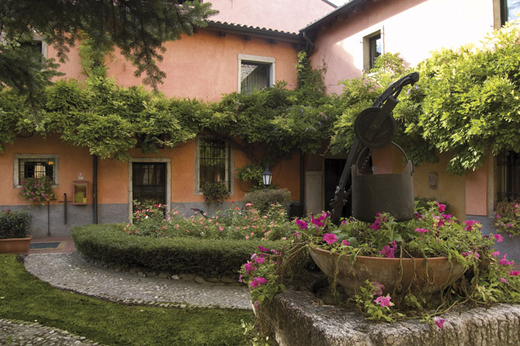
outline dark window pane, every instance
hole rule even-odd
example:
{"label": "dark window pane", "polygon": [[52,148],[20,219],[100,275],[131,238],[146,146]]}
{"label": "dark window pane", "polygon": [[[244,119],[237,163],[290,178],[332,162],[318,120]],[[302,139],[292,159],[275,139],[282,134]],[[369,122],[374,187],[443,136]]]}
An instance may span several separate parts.
{"label": "dark window pane", "polygon": [[229,189],[229,182],[226,175],[226,165],[228,158],[228,151],[225,140],[210,138],[201,138],[199,141],[199,186],[206,182],[217,182],[226,183],[226,185]]}
{"label": "dark window pane", "polygon": [[242,62],[241,67],[241,94],[250,94],[257,90],[265,88],[270,86],[270,82],[269,78],[270,74],[270,65],[266,64],[259,64],[247,62]]}
{"label": "dark window pane", "polygon": [[382,52],[381,41],[381,35],[379,34],[375,36],[370,38],[369,41],[370,62],[369,66],[371,70],[374,66],[375,60],[380,56]]}
{"label": "dark window pane", "polygon": [[520,153],[509,152],[499,156],[497,159],[497,163],[499,172],[500,182],[498,197],[498,201],[512,201],[520,198]]}
{"label": "dark window pane", "polygon": [[54,158],[44,158],[38,159],[28,158],[18,159],[19,165],[19,182],[25,178],[34,178],[49,177],[55,184],[55,169],[56,163]]}

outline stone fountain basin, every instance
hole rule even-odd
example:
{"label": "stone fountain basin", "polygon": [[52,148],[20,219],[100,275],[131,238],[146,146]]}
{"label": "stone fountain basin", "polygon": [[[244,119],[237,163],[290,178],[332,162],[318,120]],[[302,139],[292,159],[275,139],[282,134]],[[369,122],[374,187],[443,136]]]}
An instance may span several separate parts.
{"label": "stone fountain basin", "polygon": [[[433,293],[451,284],[462,276],[466,269],[454,260],[450,261],[447,257],[423,258],[391,258],[358,256],[354,262],[350,261],[349,256],[341,256],[338,261],[340,254],[317,248],[309,248],[310,255],[319,268],[329,277],[334,278],[337,265],[339,269],[335,278],[340,285],[344,287],[347,294],[353,296],[355,292],[360,286],[364,286],[366,281],[375,282],[385,285],[384,294],[393,292],[396,287],[398,292],[405,291],[410,287],[417,288],[425,294]],[[402,277],[400,268],[402,265]]]}

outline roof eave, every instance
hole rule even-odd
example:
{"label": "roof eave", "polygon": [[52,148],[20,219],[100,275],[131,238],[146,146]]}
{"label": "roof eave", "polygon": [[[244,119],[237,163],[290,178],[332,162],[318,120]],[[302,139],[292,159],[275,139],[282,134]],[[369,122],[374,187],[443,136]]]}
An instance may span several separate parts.
{"label": "roof eave", "polygon": [[359,5],[361,3],[367,0],[352,0],[347,3],[314,22],[305,27],[300,30],[300,33],[305,32],[311,31],[315,29],[319,29],[323,25],[328,23],[334,20],[339,16],[345,15],[354,10],[355,6]]}
{"label": "roof eave", "polygon": [[205,29],[217,31],[224,31],[228,33],[236,34],[241,35],[247,35],[255,37],[262,38],[270,40],[277,40],[292,43],[297,43],[299,44],[303,42],[301,35],[298,33],[291,33],[276,31],[276,30],[232,24],[224,23],[220,22],[208,21],[208,25]]}

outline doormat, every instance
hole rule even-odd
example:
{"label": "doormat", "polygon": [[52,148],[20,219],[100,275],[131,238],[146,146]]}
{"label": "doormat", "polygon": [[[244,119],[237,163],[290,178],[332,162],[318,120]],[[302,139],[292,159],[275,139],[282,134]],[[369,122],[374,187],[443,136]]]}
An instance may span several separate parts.
{"label": "doormat", "polygon": [[42,242],[40,243],[31,243],[30,245],[30,249],[57,249],[61,242]]}

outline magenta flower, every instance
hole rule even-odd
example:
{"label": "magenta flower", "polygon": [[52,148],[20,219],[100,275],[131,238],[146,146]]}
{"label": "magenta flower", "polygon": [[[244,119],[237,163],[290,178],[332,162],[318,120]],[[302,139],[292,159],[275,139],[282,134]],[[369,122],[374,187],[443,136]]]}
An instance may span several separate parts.
{"label": "magenta flower", "polygon": [[315,219],[313,215],[311,215],[311,222],[318,227],[323,227],[324,225],[325,224],[322,222],[320,222],[326,218],[323,215],[318,218]]}
{"label": "magenta flower", "polygon": [[240,274],[239,277],[238,282],[241,283],[243,282],[242,278],[244,277]]}
{"label": "magenta flower", "polygon": [[449,220],[452,218],[452,214],[441,214],[441,215],[444,219]]}
{"label": "magenta flower", "polygon": [[251,262],[246,262],[248,263],[244,264],[244,270],[245,270],[247,274],[249,274],[253,271],[257,269],[257,268],[252,265]]}
{"label": "magenta flower", "polygon": [[497,219],[501,217],[500,216],[499,214],[496,214],[496,217]]}
{"label": "magenta flower", "polygon": [[438,211],[441,213],[445,211],[446,209],[446,205],[440,203],[436,201],[435,202],[435,203],[438,207]]}
{"label": "magenta flower", "polygon": [[520,273],[520,271],[513,270],[515,271],[510,271],[508,274],[508,275],[513,276],[518,276]]}
{"label": "magenta flower", "polygon": [[256,277],[258,278],[254,278],[250,283],[250,285],[254,288],[255,288],[263,284],[265,284],[269,281],[268,280],[262,277]]}
{"label": "magenta flower", "polygon": [[[467,226],[465,229],[465,230],[470,231],[474,225],[479,225],[479,223],[477,221],[473,220],[467,220],[462,222]],[[479,228],[480,230],[480,227]]]}
{"label": "magenta flower", "polygon": [[296,222],[296,223],[300,229],[306,230],[308,229],[308,225],[307,222],[304,221],[297,218],[295,222]]}
{"label": "magenta flower", "polygon": [[419,228],[415,229],[415,232],[423,234],[425,233],[429,233],[429,230],[424,228]]}
{"label": "magenta flower", "polygon": [[509,285],[510,285],[508,281],[504,278],[500,278],[500,280],[501,282],[506,284]]}
{"label": "magenta flower", "polygon": [[388,258],[395,258],[395,250],[398,248],[394,240],[391,244],[391,246],[389,245],[385,245],[381,251],[378,252]]}
{"label": "magenta flower", "polygon": [[496,257],[500,255],[502,253],[499,251],[495,251],[491,253],[492,257]]}
{"label": "magenta flower", "polygon": [[379,230],[381,225],[381,221],[380,219],[376,219],[375,222],[369,227],[375,231]]}
{"label": "magenta flower", "polygon": [[373,282],[374,289],[372,293],[372,294],[377,296],[381,296],[385,287],[384,285],[377,282]]}
{"label": "magenta flower", "polygon": [[390,304],[391,297],[388,295],[384,297],[382,296],[377,297],[373,302],[380,305],[382,307],[391,307],[391,302]]}
{"label": "magenta flower", "polygon": [[504,253],[503,258],[499,260],[499,264],[502,265],[513,265],[513,262],[511,261],[509,261],[505,258],[507,257],[507,253]]}
{"label": "magenta flower", "polygon": [[323,237],[323,241],[324,241],[330,245],[338,240],[335,234],[329,233],[325,233]]}
{"label": "magenta flower", "polygon": [[472,251],[468,251],[460,254],[465,257],[470,257],[468,256],[474,255],[477,259],[481,257],[480,256],[477,252],[473,253]]}
{"label": "magenta flower", "polygon": [[441,329],[443,328],[443,325],[446,320],[440,317],[434,317],[434,321],[437,326]]}
{"label": "magenta flower", "polygon": [[494,237],[495,238],[497,242],[501,242],[503,241],[503,237],[499,234],[495,234]]}
{"label": "magenta flower", "polygon": [[258,249],[263,252],[270,252],[270,249],[265,248],[261,246],[258,246]]}
{"label": "magenta flower", "polygon": [[343,240],[342,243],[344,246],[349,246],[350,244],[347,240]]}

